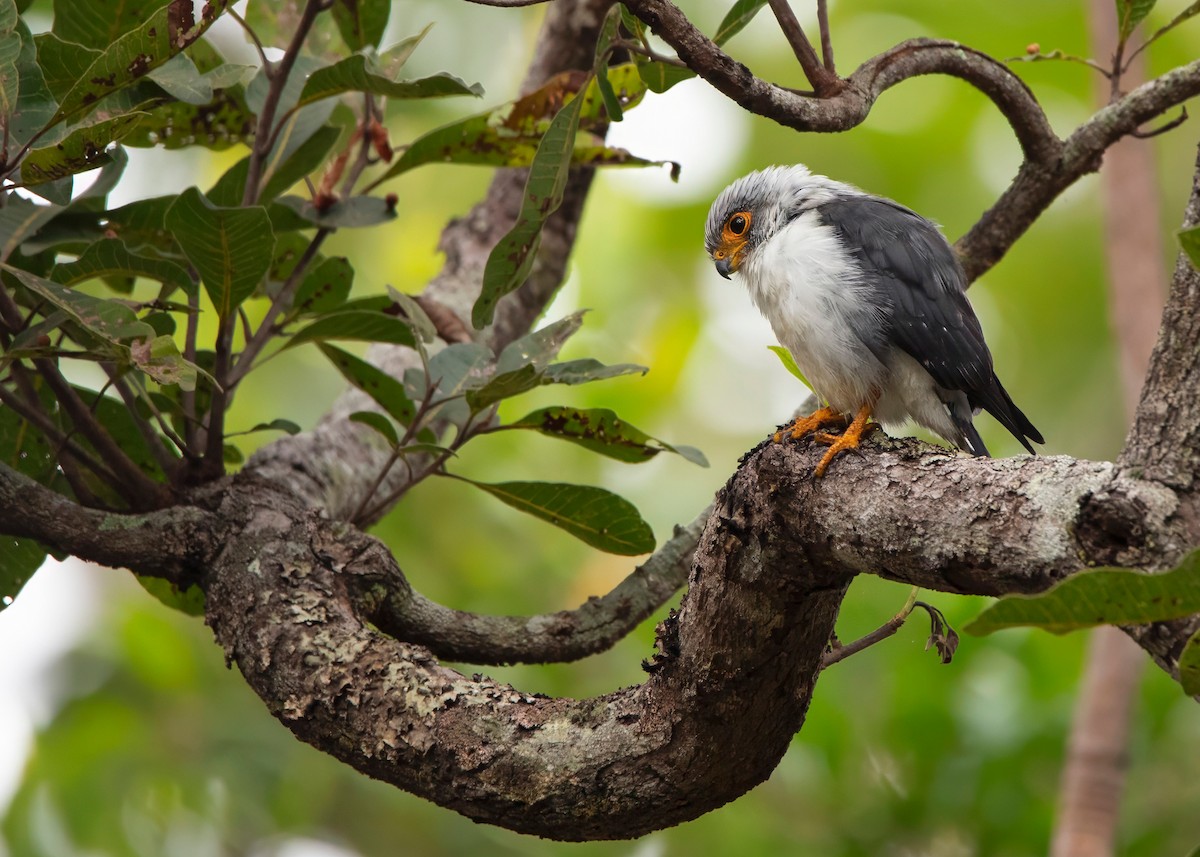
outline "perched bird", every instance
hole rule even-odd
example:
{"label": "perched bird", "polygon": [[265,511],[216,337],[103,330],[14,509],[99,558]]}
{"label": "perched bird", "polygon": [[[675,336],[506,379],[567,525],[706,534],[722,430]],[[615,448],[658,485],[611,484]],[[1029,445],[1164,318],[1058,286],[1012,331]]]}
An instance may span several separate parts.
{"label": "perched bird", "polygon": [[933,223],[890,199],[870,195],[853,186],[811,173],[804,165],[771,167],[736,180],[717,197],[707,217],[705,247],[723,278],[739,272],[753,300],[826,406],[807,417],[798,418],[789,428],[793,439],[832,425],[846,428],[840,436],[818,432],[815,439],[831,445],[814,472],[820,477],[839,452],[857,447],[872,418],[890,426],[909,417],[970,454],[989,455],[971,419],[981,409],[988,411],[1032,453],[1031,440],[1043,444],[1043,437],[1014,403],[998,379],[978,320],[965,295],[966,277],[949,244]]}

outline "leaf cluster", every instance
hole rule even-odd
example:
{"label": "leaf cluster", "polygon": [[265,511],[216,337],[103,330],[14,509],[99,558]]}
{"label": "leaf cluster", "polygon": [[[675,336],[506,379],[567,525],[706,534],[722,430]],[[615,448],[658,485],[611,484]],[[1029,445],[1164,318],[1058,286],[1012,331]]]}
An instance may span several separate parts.
{"label": "leaf cluster", "polygon": [[[408,79],[403,68],[430,28],[388,47],[380,46],[392,5],[384,0],[312,0],[287,5],[251,0],[244,19],[219,0],[197,15],[190,0],[136,0],[113,7],[56,0],[50,31],[33,33],[16,0],[0,0],[0,195],[0,465],[14,468],[84,504],[100,508],[146,510],[171,505],[241,460],[229,437],[256,431],[300,431],[285,415],[241,431],[225,424],[240,381],[264,362],[300,346],[315,346],[375,407],[352,417],[389,446],[388,463],[364,493],[357,519],[372,521],[427,475],[449,475],[446,464],[468,439],[515,428],[559,438],[622,461],[644,461],[665,450],[702,462],[699,452],[657,441],[606,410],[543,409],[506,426],[496,420],[499,403],[545,384],[574,385],[646,370],[587,359],[554,362],[561,345],[580,325],[577,313],[495,352],[483,344],[497,303],[529,275],[544,222],[559,204],[572,167],[655,164],[603,144],[603,129],[639,101],[647,88],[635,64],[612,65],[620,13],[606,20],[591,74],[560,76],[531,94],[393,145],[386,119],[417,99],[483,96],[483,89],[448,73]],[[417,302],[398,292],[353,295],[353,261],[321,252],[327,237],[337,230],[377,227],[395,218],[399,197],[378,188],[425,164],[446,163],[530,168],[521,217],[490,259],[475,312],[473,341],[445,344]],[[527,482],[472,484],[605,550],[639,554],[654,547],[650,529],[630,503],[597,487]],[[130,164],[129,147],[243,149],[247,153],[212,184],[117,205],[108,200]],[[0,594],[12,598],[46,554],[35,543],[0,543]],[[218,17],[229,14],[240,23],[261,57],[257,66],[229,62],[205,34]],[[389,376],[342,345],[348,341],[414,348],[422,363],[401,379]],[[96,385],[69,382],[82,362],[99,369]],[[85,172],[95,177],[85,189],[74,181]]]}

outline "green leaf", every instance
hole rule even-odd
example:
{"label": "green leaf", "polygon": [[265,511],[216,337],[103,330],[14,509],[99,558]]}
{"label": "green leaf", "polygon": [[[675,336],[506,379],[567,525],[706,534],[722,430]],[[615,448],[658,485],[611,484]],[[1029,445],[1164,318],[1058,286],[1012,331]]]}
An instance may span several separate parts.
{"label": "green leaf", "polygon": [[9,116],[16,110],[20,87],[20,75],[17,61],[20,55],[22,43],[21,34],[14,32],[5,32],[0,35],[0,115]]}
{"label": "green leaf", "polygon": [[1118,568],[1101,568],[1077,574],[1059,583],[1044,593],[1033,596],[1008,596],[997,601],[967,625],[965,631],[980,635],[1015,626],[1034,626],[1058,634],[1102,624],[1142,624],[1179,618],[1200,612],[1200,550],[1187,555],[1180,565],[1171,571],[1153,574]]}
{"label": "green leaf", "polygon": [[37,53],[37,62],[42,72],[44,82],[50,93],[56,98],[61,98],[78,82],[87,71],[89,67],[102,53],[99,49],[91,49],[81,44],[66,40],[53,33],[40,33],[33,37]]}
{"label": "green leaf", "polygon": [[457,395],[465,390],[479,386],[486,382],[488,367],[494,356],[491,350],[482,344],[472,343],[456,343],[441,350],[431,358],[429,366],[429,377],[435,385],[439,398]]}
{"label": "green leaf", "polygon": [[1200,631],[1190,637],[1179,659],[1179,667],[1180,679],[1184,692],[1191,696],[1200,695]]}
{"label": "green leaf", "polygon": [[294,334],[283,348],[290,348],[309,342],[322,342],[328,340],[348,340],[387,343],[414,347],[413,331],[405,321],[378,312],[351,310],[322,317]]}
{"label": "green leaf", "polygon": [[408,397],[401,382],[364,360],[325,343],[320,343],[318,347],[349,382],[372,398],[380,407],[399,423],[406,426],[411,423],[416,413],[415,406]]}
{"label": "green leaf", "polygon": [[61,207],[38,204],[8,191],[4,196],[4,203],[0,210],[0,260],[7,260],[22,242],[35,233],[44,225],[63,211]]}
{"label": "green leaf", "polygon": [[208,104],[214,98],[214,90],[211,79],[200,73],[192,59],[184,53],[179,53],[162,65],[148,73],[146,76],[176,100],[195,106]]}
{"label": "green leaf", "polygon": [[354,276],[354,271],[345,257],[331,257],[324,260],[306,275],[296,293],[293,304],[294,311],[298,314],[321,314],[333,311],[341,307],[349,296]]}
{"label": "green leaf", "polygon": [[104,148],[130,133],[145,113],[135,112],[76,128],[64,139],[53,145],[32,149],[21,163],[21,176],[24,184],[31,187],[94,169],[108,162],[109,157]]}
{"label": "green leaf", "polygon": [[472,412],[476,413],[498,402],[527,392],[541,385],[545,377],[544,372],[532,364],[526,364],[518,369],[498,374],[477,389],[467,390],[466,401]]}
{"label": "green leaf", "polygon": [[20,79],[16,108],[8,117],[5,155],[11,160],[22,147],[31,141],[35,134],[42,134],[43,145],[55,139],[55,130],[45,134],[57,107],[57,101],[46,84],[42,70],[39,65],[35,39],[22,21],[17,30],[21,40],[21,48],[17,63]]}
{"label": "green leaf", "polygon": [[713,41],[718,45],[722,45],[748,25],[766,3],[766,0],[737,0],[726,15],[713,36]]}
{"label": "green leaf", "polygon": [[102,47],[103,53],[92,62],[77,82],[62,98],[54,117],[56,121],[71,115],[112,92],[134,83],[150,71],[162,65],[201,36],[224,9],[229,0],[213,0],[205,6],[201,19],[196,20],[192,0],[171,0],[168,4],[148,15],[141,25]]}
{"label": "green leaf", "polygon": [[[314,171],[320,166],[340,137],[342,131],[334,126],[326,125],[319,128],[290,154],[284,162],[275,164],[266,177],[259,195],[259,201],[264,204],[273,200]],[[208,194],[211,201],[225,205],[239,205],[242,199],[250,160],[249,155],[232,167],[221,177]],[[249,126],[251,137],[253,126]]]}
{"label": "green leaf", "polygon": [[285,196],[278,200],[279,204],[287,207],[300,217],[314,225],[329,228],[358,228],[377,225],[395,219],[395,200],[368,196],[355,196],[345,200],[340,200],[318,210],[311,201],[294,196]]}
{"label": "green leaf", "polygon": [[47,556],[46,550],[34,540],[0,535],[0,611],[11,604],[24,586],[44,562]]}
{"label": "green leaf", "polygon": [[673,446],[650,436],[623,420],[610,409],[580,409],[565,407],[549,407],[534,411],[503,428],[531,429],[548,436],[564,439],[597,453],[625,462],[638,463],[649,460],[662,451],[673,452],[700,466],[707,467],[709,463],[700,451],[690,446]]}
{"label": "green leaf", "polygon": [[601,25],[598,37],[593,68],[593,76],[609,118],[615,123],[623,120],[623,110],[607,74],[607,63],[613,41],[617,38],[620,25],[622,9],[620,4],[615,4],[610,8]]}
{"label": "green leaf", "polygon": [[51,273],[51,279],[66,286],[71,286],[84,281],[97,278],[126,278],[131,286],[134,278],[143,277],[190,292],[196,285],[188,271],[176,263],[159,258],[134,254],[118,239],[105,239],[89,245],[83,254],[75,261],[56,264]]}
{"label": "green leaf", "polygon": [[[424,164],[450,162],[458,164],[521,167],[530,165],[553,115],[553,108],[565,98],[575,93],[563,79],[556,78],[535,92],[493,110],[462,119],[427,133],[409,144],[376,183],[380,183]],[[582,130],[589,113],[585,103],[571,156],[571,164],[601,166],[653,166],[673,163],[641,159],[623,149],[604,145],[603,136]],[[645,90],[634,63],[609,68],[607,73],[610,88],[627,108],[640,99]]]}
{"label": "green leaf", "polygon": [[246,430],[227,434],[226,437],[230,437],[249,434],[264,431],[281,431],[289,435],[295,435],[301,432],[301,427],[293,421],[281,418],[277,418],[267,422],[261,422]]}
{"label": "green leaf", "polygon": [[785,348],[778,345],[767,346],[779,359],[788,372],[798,379],[807,387],[811,390],[815,390],[812,385],[803,374],[796,363],[791,353]]}
{"label": "green leaf", "polygon": [[437,328],[420,304],[412,297],[397,290],[389,284],[387,293],[400,309],[416,335],[418,342],[431,343],[437,338]]}
{"label": "green leaf", "polygon": [[563,197],[583,100],[577,97],[558,112],[540,143],[529,169],[521,210],[513,229],[500,240],[490,254],[485,268],[481,293],[472,310],[472,322],[478,330],[490,324],[500,299],[520,286],[529,274],[540,242],[541,229],[546,219],[558,209]]}
{"label": "green leaf", "polygon": [[486,483],[465,480],[514,508],[553,524],[597,549],[620,555],[637,555],[653,551],[655,544],[652,530],[630,502],[604,489],[563,483],[525,482]]}
{"label": "green leaf", "polygon": [[4,270],[15,277],[28,289],[66,313],[72,320],[105,342],[114,344],[123,341],[141,338],[153,338],[155,334],[153,328],[138,319],[134,311],[121,302],[96,298],[64,287],[54,282],[8,265],[2,265]]}
{"label": "green leaf", "polygon": [[172,336],[168,335],[160,335],[148,340],[138,340],[130,346],[131,361],[142,371],[162,386],[178,385],[184,391],[195,391],[197,376],[202,370],[182,356]]}
{"label": "green leaf", "polygon": [[414,99],[466,95],[482,96],[483,91],[479,84],[468,85],[458,77],[443,72],[423,79],[404,81],[395,81],[382,74],[374,58],[365,54],[356,54],[332,65],[317,69],[308,78],[297,102],[301,106],[347,92],[366,92],[394,99]]}
{"label": "green leaf", "polygon": [[192,584],[185,590],[180,590],[178,586],[160,578],[145,576],[135,576],[138,581],[147,592],[160,602],[169,607],[190,616],[203,617],[205,610],[206,597],[204,592],[198,585]]}
{"label": "green leaf", "polygon": [[495,403],[518,395],[544,385],[555,384],[575,385],[633,373],[643,374],[647,371],[646,367],[633,364],[621,364],[609,366],[590,358],[568,361],[541,369],[535,363],[528,363],[515,370],[498,374],[482,386],[466,392],[466,400],[472,411],[478,412]]}
{"label": "green leaf", "polygon": [[546,370],[544,384],[558,384],[575,385],[632,374],[645,375],[649,368],[636,364],[621,364],[607,365],[591,358],[584,358],[551,365]]}
{"label": "green leaf", "polygon": [[118,2],[104,2],[97,0],[82,3],[77,0],[54,0],[54,15],[52,31],[61,40],[101,51],[141,24],[167,4],[168,0],[122,0]]}
{"label": "green leaf", "polygon": [[383,414],[373,411],[357,411],[348,416],[350,421],[366,425],[384,437],[390,447],[394,449],[399,446],[400,439],[392,422]]}
{"label": "green leaf", "polygon": [[335,0],[332,9],[333,18],[344,41],[352,51],[358,51],[369,46],[377,48],[386,28],[390,9],[390,0]]}
{"label": "green leaf", "polygon": [[1179,13],[1167,24],[1160,28],[1146,40],[1142,47],[1143,48],[1147,46],[1174,28],[1200,13],[1200,0],[1196,0]]}
{"label": "green leaf", "polygon": [[1179,231],[1177,235],[1181,247],[1188,257],[1193,267],[1200,271],[1200,227],[1192,227],[1192,228]]}
{"label": "green leaf", "polygon": [[199,272],[207,293],[221,318],[227,318],[251,295],[262,281],[270,265],[275,239],[266,209],[261,207],[231,208],[213,206],[197,188],[193,187],[183,192],[165,214],[165,226],[175,237],[186,256]]}
{"label": "green leaf", "polygon": [[586,310],[578,310],[556,321],[546,325],[512,342],[502,350],[496,362],[496,373],[500,374],[517,369],[528,363],[534,364],[539,370],[545,368],[557,355],[567,340],[579,330]]}
{"label": "green leaf", "polygon": [[1116,0],[1116,6],[1119,28],[1119,39],[1122,44],[1126,41],[1140,22],[1146,17],[1156,4],[1157,0]]}

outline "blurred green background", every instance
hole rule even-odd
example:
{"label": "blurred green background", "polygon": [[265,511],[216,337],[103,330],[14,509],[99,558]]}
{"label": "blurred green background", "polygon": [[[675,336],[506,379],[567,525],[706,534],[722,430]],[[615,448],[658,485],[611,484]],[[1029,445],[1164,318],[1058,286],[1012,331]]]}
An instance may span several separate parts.
{"label": "blurred green background", "polygon": [[[0,722],[10,771],[0,770],[0,855],[77,855],[517,855],[911,855],[1020,857],[1045,853],[1085,639],[1019,631],[965,641],[950,667],[921,650],[928,630],[917,616],[894,638],[823,674],[807,723],[771,779],[735,803],[691,823],[632,842],[559,845],[483,826],[366,778],[292,739],[229,669],[203,623],[170,612],[145,595],[126,573],[68,565],[47,567],[0,620]],[[738,456],[789,415],[804,393],[765,348],[774,341],[737,282],[721,281],[702,254],[703,220],[712,197],[733,178],[766,164],[795,162],[899,200],[943,224],[951,239],[963,233],[1008,183],[1020,152],[1003,120],[982,96],[956,80],[922,77],[885,94],[864,126],[841,135],[801,135],[740,111],[698,80],[644,101],[611,138],[644,156],[683,162],[680,184],[653,170],[601,174],[589,201],[569,281],[548,316],[592,308],[564,356],[646,364],[649,375],[534,393],[506,406],[509,418],[550,403],[612,408],[646,432],[705,450],[708,470],[665,455],[639,467],[620,465],[527,432],[481,438],[453,466],[479,479],[568,479],[609,487],[636,502],[661,539],[696,514],[735,468]],[[1107,314],[1097,181],[1089,177],[1058,202],[971,293],[1006,387],[1048,439],[1045,453],[1107,459],[1118,451],[1126,428]],[[612,587],[634,563],[602,554],[449,479],[420,487],[378,529],[417,588],[447,605],[487,613],[531,613],[567,608]],[[1013,2],[1005,4],[864,0],[831,4],[835,47],[842,72],[906,37],[956,38],[998,58],[1022,55],[1028,43],[1088,56],[1084,3]],[[1139,700],[1121,828],[1122,855],[1182,855],[1200,843],[1200,717],[1173,683],[1148,665]],[[514,96],[543,11],[493,9],[462,3],[396,3],[389,32],[396,38],[438,24],[409,64],[414,75],[448,70],[486,87],[483,103],[410,104],[388,116],[394,143]],[[435,246],[442,224],[478,200],[491,174],[482,168],[431,166],[396,181],[400,218],[373,230],[338,233],[325,250],[351,257],[358,293],[419,289],[441,264]],[[298,349],[249,378],[230,421],[232,431],[280,415],[311,426],[343,384],[318,355]],[[571,665],[490,670],[524,690],[585,697],[637,682],[653,639],[653,620],[608,653]],[[1016,64],[1063,136],[1091,112],[1093,71],[1067,63]],[[152,154],[135,163],[125,193],[135,197],[214,180],[241,152]],[[1170,265],[1194,159],[1193,123],[1154,140],[1166,227],[1159,251]],[[761,76],[799,88],[804,81],[766,13],[728,45]],[[852,587],[838,630],[852,639],[888,619],[905,600],[905,588],[864,576]],[[1165,38],[1148,52],[1153,74],[1196,58],[1200,23]],[[978,611],[981,601],[933,594],[930,598],[958,627]],[[727,4],[693,0],[682,5],[700,27],[712,33]],[[984,416],[980,431],[997,456],[1020,451],[1008,434]],[[1186,5],[1180,0],[1150,14],[1153,29]],[[224,29],[223,44],[246,51],[237,30]]]}

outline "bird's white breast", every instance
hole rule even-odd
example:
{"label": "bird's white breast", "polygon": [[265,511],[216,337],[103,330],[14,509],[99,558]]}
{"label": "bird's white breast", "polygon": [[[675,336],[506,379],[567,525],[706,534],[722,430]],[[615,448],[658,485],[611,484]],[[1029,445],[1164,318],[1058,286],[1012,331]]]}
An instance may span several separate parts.
{"label": "bird's white breast", "polygon": [[740,269],[752,299],[771,325],[779,342],[791,352],[797,364],[820,396],[836,409],[852,413],[879,394],[887,371],[855,331],[877,328],[880,323],[879,309],[873,305],[854,260],[842,248],[834,230],[822,222],[815,210],[803,213],[755,250]]}

